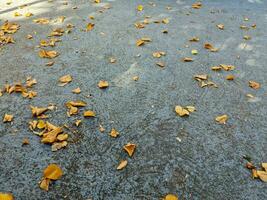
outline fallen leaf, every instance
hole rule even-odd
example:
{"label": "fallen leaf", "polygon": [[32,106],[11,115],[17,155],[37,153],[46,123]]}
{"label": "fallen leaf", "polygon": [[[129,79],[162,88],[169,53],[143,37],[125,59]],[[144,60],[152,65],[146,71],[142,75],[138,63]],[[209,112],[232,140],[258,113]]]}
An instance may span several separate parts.
{"label": "fallen leaf", "polygon": [[25,138],[24,138],[22,142],[22,145],[29,145],[30,144],[29,139]]}
{"label": "fallen leaf", "polygon": [[13,115],[5,114],[3,120],[3,122],[11,122],[13,119]]}
{"label": "fallen leaf", "polygon": [[187,106],[185,107],[190,113],[196,111],[196,108],[193,106]]}
{"label": "fallen leaf", "polygon": [[165,63],[161,62],[157,62],[156,65],[158,65],[158,66],[163,68],[164,66],[165,68]]}
{"label": "fallen leaf", "polygon": [[138,5],[137,8],[138,11],[142,11],[143,10],[143,6],[142,5]]}
{"label": "fallen leaf", "polygon": [[145,44],[146,43],[142,40],[140,39],[136,41],[136,46],[141,46]]}
{"label": "fallen leaf", "polygon": [[165,52],[161,51],[156,51],[158,52],[154,52],[152,53],[153,57],[158,58],[162,57],[160,56],[164,56],[167,54]]}
{"label": "fallen leaf", "polygon": [[39,116],[48,110],[48,108],[40,107],[38,107],[30,106],[32,113],[32,115],[37,117],[38,116]]}
{"label": "fallen leaf", "polygon": [[94,23],[88,23],[86,27],[86,30],[87,32],[93,30],[93,29],[95,25]]}
{"label": "fallen leaf", "polygon": [[235,69],[235,66],[231,65],[220,64],[220,67],[226,71],[231,71]]}
{"label": "fallen leaf", "polygon": [[133,76],[132,78],[134,81],[138,81],[139,80],[139,76]]}
{"label": "fallen leaf", "polygon": [[200,39],[198,37],[194,37],[188,40],[191,42],[198,42]]}
{"label": "fallen leaf", "polygon": [[73,93],[77,94],[81,93],[81,90],[78,86],[78,88],[72,90]]}
{"label": "fallen leaf", "polygon": [[99,130],[100,132],[104,132],[105,130],[105,129],[100,123],[99,126]]}
{"label": "fallen leaf", "polygon": [[137,145],[130,143],[126,143],[128,144],[124,145],[123,149],[127,152],[130,157],[132,156],[135,150],[136,146]]}
{"label": "fallen leaf", "polygon": [[218,24],[216,25],[219,29],[223,30],[224,28],[224,24]]}
{"label": "fallen leaf", "polygon": [[169,23],[169,19],[168,18],[164,18],[162,21],[163,24],[168,24]]}
{"label": "fallen leaf", "polygon": [[248,40],[252,39],[250,38],[252,37],[248,35],[244,35],[243,38],[243,39]]}
{"label": "fallen leaf", "polygon": [[122,160],[117,167],[117,170],[120,170],[126,167],[128,163],[128,161],[126,160]]}
{"label": "fallen leaf", "polygon": [[110,59],[109,57],[109,62],[111,63],[115,63],[116,62],[116,58],[111,57]]}
{"label": "fallen leaf", "polygon": [[202,3],[201,2],[197,2],[192,4],[192,8],[196,9],[200,9],[202,7]]}
{"label": "fallen leaf", "polygon": [[42,50],[39,51],[39,56],[42,58],[49,58],[49,59],[57,57],[59,54],[58,52],[51,50],[53,51],[47,51],[42,49]]}
{"label": "fallen leaf", "polygon": [[56,180],[60,179],[63,174],[63,172],[61,168],[56,164],[49,164],[43,172],[44,177],[52,180]]}
{"label": "fallen leaf", "polygon": [[112,128],[112,129],[109,135],[110,135],[110,136],[115,138],[119,136],[119,133],[116,129]]}
{"label": "fallen leaf", "polygon": [[164,200],[178,200],[178,197],[177,196],[172,194],[169,194],[165,196]]}
{"label": "fallen leaf", "polygon": [[198,54],[198,51],[195,49],[194,48],[191,52],[191,54],[196,55]]}
{"label": "fallen leaf", "polygon": [[210,50],[212,52],[217,52],[218,50],[218,49],[213,47],[213,45],[209,43],[205,43],[204,46],[204,48]]}
{"label": "fallen leaf", "polygon": [[68,74],[69,75],[65,75],[59,78],[59,82],[61,82],[60,86],[64,86],[70,82],[72,81],[72,76]]}
{"label": "fallen leaf", "polygon": [[265,171],[263,171],[257,170],[257,174],[260,179],[264,182],[267,182],[267,172]]}
{"label": "fallen leaf", "polygon": [[45,18],[39,18],[32,21],[38,24],[48,24],[50,22],[49,19]]}
{"label": "fallen leaf", "polygon": [[41,141],[43,143],[49,143],[51,144],[55,142],[59,133],[61,133],[63,131],[61,127],[57,127],[57,128],[49,132],[43,134],[43,137]]}
{"label": "fallen leaf", "polygon": [[87,105],[87,103],[83,101],[68,101],[66,104],[66,105],[68,108],[72,106],[75,107],[83,107]]}
{"label": "fallen leaf", "polygon": [[215,119],[218,123],[222,124],[226,124],[227,119],[228,121],[228,117],[225,113],[224,115],[217,116]]}
{"label": "fallen leaf", "polygon": [[41,189],[45,190],[46,191],[50,190],[49,189],[49,185],[51,180],[47,178],[42,178],[42,180],[41,180],[39,185]]}
{"label": "fallen leaf", "polygon": [[262,163],[262,169],[263,167],[266,172],[267,172],[267,163]]}
{"label": "fallen leaf", "polygon": [[249,86],[254,89],[258,89],[262,86],[259,85],[261,84],[255,81],[249,81]]}
{"label": "fallen leaf", "polygon": [[226,78],[226,80],[234,80],[235,78],[235,76],[233,75],[227,75]]}
{"label": "fallen leaf", "polygon": [[98,84],[98,86],[101,90],[102,89],[109,87],[109,83],[108,82],[104,80],[100,80]]}
{"label": "fallen leaf", "polygon": [[195,79],[198,81],[205,80],[209,79],[208,78],[208,75],[206,74],[197,74],[199,75],[195,75],[194,78]]}
{"label": "fallen leaf", "polygon": [[51,151],[54,151],[52,152],[57,151],[67,146],[68,142],[67,144],[67,141],[64,141],[60,142],[54,142],[51,147]]}
{"label": "fallen leaf", "polygon": [[181,60],[184,62],[192,62],[193,60],[194,59],[189,57],[185,57]]}
{"label": "fallen leaf", "polygon": [[0,191],[0,200],[14,200],[14,198],[12,194],[10,193],[1,193]]}
{"label": "fallen leaf", "polygon": [[81,124],[82,120],[77,120],[76,119],[75,124],[77,127]]}
{"label": "fallen leaf", "polygon": [[185,116],[189,116],[190,113],[189,112],[187,109],[185,109],[182,107],[178,105],[176,106],[175,107],[175,111],[178,115],[182,117]]}
{"label": "fallen leaf", "polygon": [[15,12],[14,15],[16,17],[22,16],[22,14],[18,12]]}
{"label": "fallen leaf", "polygon": [[54,65],[55,62],[53,61],[46,63],[46,66],[50,66]]}
{"label": "fallen leaf", "polygon": [[84,116],[85,117],[95,117],[96,115],[94,111],[88,110],[86,112],[85,110],[83,114]]}
{"label": "fallen leaf", "polygon": [[27,12],[26,14],[25,12],[25,17],[29,17],[33,16],[33,13],[29,12]]}

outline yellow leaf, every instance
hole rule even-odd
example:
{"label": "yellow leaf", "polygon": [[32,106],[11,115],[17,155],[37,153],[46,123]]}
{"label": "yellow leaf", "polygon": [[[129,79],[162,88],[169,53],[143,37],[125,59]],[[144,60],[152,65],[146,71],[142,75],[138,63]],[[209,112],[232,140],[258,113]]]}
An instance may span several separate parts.
{"label": "yellow leaf", "polygon": [[191,54],[196,55],[198,54],[198,51],[195,49],[194,48],[191,52]]}
{"label": "yellow leaf", "polygon": [[204,45],[204,49],[205,48],[211,51],[212,52],[217,52],[218,50],[218,49],[213,47],[213,45],[209,43],[205,43]]}
{"label": "yellow leaf", "polygon": [[67,84],[72,81],[72,76],[68,74],[69,75],[65,75],[59,78],[59,82],[63,83],[59,85],[62,86],[63,86]]}
{"label": "yellow leaf", "polygon": [[49,185],[51,180],[47,178],[42,178],[41,182],[40,180],[40,185],[39,185],[41,189],[45,190],[46,191],[50,190],[49,189]]}
{"label": "yellow leaf", "polygon": [[224,28],[224,24],[218,24],[216,25],[219,29],[223,30]]}
{"label": "yellow leaf", "polygon": [[39,116],[48,110],[48,108],[38,107],[31,106],[32,115],[35,116]]}
{"label": "yellow leaf", "polygon": [[62,132],[63,131],[61,127],[59,127],[49,132],[43,134],[43,137],[41,141],[43,143],[50,143],[50,144],[56,141],[58,134]]}
{"label": "yellow leaf", "polygon": [[67,144],[67,141],[64,141],[60,142],[54,142],[51,147],[51,149],[53,152],[61,149],[67,146],[68,142]]}
{"label": "yellow leaf", "polygon": [[78,107],[83,107],[87,105],[87,103],[82,101],[70,101],[66,103],[66,105],[69,109],[71,106]]}
{"label": "yellow leaf", "polygon": [[198,37],[194,37],[188,40],[191,42],[198,42],[200,39]]}
{"label": "yellow leaf", "polygon": [[126,143],[128,144],[124,145],[123,149],[127,152],[130,157],[132,156],[135,150],[136,146],[137,145],[130,143]]}
{"label": "yellow leaf", "polygon": [[193,60],[193,58],[188,57],[184,57],[182,60],[182,61],[187,62],[192,62]]}
{"label": "yellow leaf", "polygon": [[197,81],[206,80],[208,79],[208,75],[206,74],[197,74],[199,75],[195,75],[194,77]]}
{"label": "yellow leaf", "polygon": [[165,68],[165,63],[161,62],[157,62],[156,65],[158,65],[158,66],[163,68],[164,66]]}
{"label": "yellow leaf", "polygon": [[46,128],[47,125],[45,121],[41,120],[39,120],[37,126],[38,129],[42,129]]}
{"label": "yellow leaf", "polygon": [[178,200],[178,197],[177,196],[172,194],[169,194],[165,196],[164,200]]}
{"label": "yellow leaf", "polygon": [[185,107],[190,113],[196,111],[196,108],[193,106],[187,106]]}
{"label": "yellow leaf", "polygon": [[58,165],[54,164],[50,164],[50,166],[49,164],[43,172],[44,176],[44,177],[52,180],[56,180],[60,179],[63,174],[63,171],[62,170]]}
{"label": "yellow leaf", "polygon": [[117,165],[117,170],[120,170],[126,167],[128,162],[127,160],[122,160],[118,166]]}
{"label": "yellow leaf", "polygon": [[29,17],[33,16],[33,14],[29,12],[28,11],[25,15],[25,17]]}
{"label": "yellow leaf", "polygon": [[140,39],[136,41],[136,46],[141,46],[145,44],[145,41],[142,40]]}
{"label": "yellow leaf", "polygon": [[88,23],[86,27],[86,31],[90,31],[93,30],[93,29],[95,25],[94,23]]}
{"label": "yellow leaf", "polygon": [[182,107],[178,105],[176,106],[175,107],[175,111],[178,115],[182,117],[185,116],[189,116],[190,113],[189,112],[187,109],[185,109]]}
{"label": "yellow leaf", "polygon": [[49,59],[57,57],[59,54],[58,52],[54,51],[47,51],[42,49],[42,50],[39,51],[39,56],[42,58],[49,58]]}
{"label": "yellow leaf", "polygon": [[167,24],[169,23],[169,19],[167,18],[166,18],[162,20],[162,23]]}
{"label": "yellow leaf", "polygon": [[72,90],[73,93],[77,94],[81,93],[81,90],[78,86],[78,88]]}
{"label": "yellow leaf", "polygon": [[95,3],[100,3],[102,1],[98,0],[94,0]]}
{"label": "yellow leaf", "polygon": [[227,75],[226,78],[226,80],[234,80],[235,78],[235,76],[233,75]]}
{"label": "yellow leaf", "polygon": [[264,182],[267,182],[267,172],[265,171],[261,171],[257,170],[257,174],[260,179]]}
{"label": "yellow leaf", "polygon": [[138,5],[137,8],[138,11],[142,11],[143,10],[143,6],[142,5]]}
{"label": "yellow leaf", "polygon": [[201,2],[197,2],[192,4],[192,8],[196,9],[200,9],[202,7],[202,3]]}
{"label": "yellow leaf", "polygon": [[15,17],[22,16],[22,14],[18,12],[15,12],[14,15]]}
{"label": "yellow leaf", "polygon": [[260,87],[260,83],[259,83],[255,81],[249,81],[249,86],[254,89],[259,89]]}
{"label": "yellow leaf", "polygon": [[11,122],[13,119],[13,115],[5,114],[3,120],[3,122]]}
{"label": "yellow leaf", "polygon": [[60,141],[64,141],[68,139],[68,134],[64,133],[63,134],[59,134],[57,137],[57,140]]}
{"label": "yellow leaf", "polygon": [[10,193],[1,193],[0,191],[0,200],[14,200],[13,195]]}
{"label": "yellow leaf", "polygon": [[220,67],[226,71],[231,71],[235,69],[235,66],[231,65],[220,64]]}
{"label": "yellow leaf", "polygon": [[49,19],[45,18],[39,18],[32,21],[38,24],[48,24],[49,23]]}
{"label": "yellow leaf", "polygon": [[228,117],[225,113],[224,115],[217,116],[215,119],[218,123],[222,124],[226,124],[227,119],[228,121]]}
{"label": "yellow leaf", "polygon": [[100,80],[98,84],[98,86],[101,90],[102,89],[109,87],[109,83],[108,82],[104,80]]}
{"label": "yellow leaf", "polygon": [[112,128],[112,129],[109,135],[110,135],[110,136],[115,138],[119,136],[119,133],[116,129]]}
{"label": "yellow leaf", "polygon": [[266,172],[267,172],[267,163],[262,163],[262,169],[263,167]]}
{"label": "yellow leaf", "polygon": [[77,120],[76,119],[75,124],[77,127],[81,124],[82,120]]}
{"label": "yellow leaf", "polygon": [[95,117],[96,115],[94,111],[88,110],[86,111],[85,111],[83,115],[85,116],[83,117]]}

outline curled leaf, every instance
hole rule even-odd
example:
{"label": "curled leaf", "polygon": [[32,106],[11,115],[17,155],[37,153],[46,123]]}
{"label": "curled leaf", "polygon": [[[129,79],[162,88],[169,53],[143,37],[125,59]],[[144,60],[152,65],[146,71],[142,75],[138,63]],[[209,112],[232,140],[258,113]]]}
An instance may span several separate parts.
{"label": "curled leaf", "polygon": [[224,115],[217,116],[215,119],[218,123],[222,124],[226,124],[227,119],[228,121],[228,117],[225,113]]}
{"label": "curled leaf", "polygon": [[88,110],[86,111],[85,111],[83,115],[85,116],[83,117],[95,117],[96,115],[94,111]]}
{"label": "curled leaf", "polygon": [[175,111],[178,115],[182,117],[185,116],[189,116],[189,114],[190,114],[188,110],[178,105],[176,106],[175,107]]}
{"label": "curled leaf", "polygon": [[110,135],[110,136],[115,138],[119,136],[119,133],[116,129],[112,128],[112,129],[109,135]]}
{"label": "curled leaf", "polygon": [[12,194],[10,193],[1,193],[0,191],[0,200],[14,200],[14,198]]}
{"label": "curled leaf", "polygon": [[135,144],[131,143],[126,143],[128,144],[124,145],[123,149],[127,152],[130,157],[132,156],[135,150],[136,146]]}
{"label": "curled leaf", "polygon": [[109,87],[109,83],[108,82],[104,80],[100,80],[98,84],[98,86],[101,90],[102,89]]}
{"label": "curled leaf", "polygon": [[117,165],[117,170],[120,170],[126,167],[128,163],[128,161],[126,160],[122,160],[118,166]]}
{"label": "curled leaf", "polygon": [[63,172],[61,168],[56,164],[49,164],[43,172],[44,177],[52,180],[56,180],[60,179],[63,174]]}
{"label": "curled leaf", "polygon": [[13,115],[7,114],[5,114],[3,120],[3,122],[11,122],[13,119]]}

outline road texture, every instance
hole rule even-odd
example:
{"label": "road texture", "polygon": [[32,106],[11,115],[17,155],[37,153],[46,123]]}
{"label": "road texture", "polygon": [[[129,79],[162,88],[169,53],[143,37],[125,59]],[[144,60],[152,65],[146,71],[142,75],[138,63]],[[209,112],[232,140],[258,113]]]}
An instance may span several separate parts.
{"label": "road texture", "polygon": [[[15,116],[11,123],[0,122],[0,192],[11,192],[17,200],[69,199],[86,200],[128,200],[137,199],[148,200],[161,199],[168,193],[176,194],[180,199],[267,200],[267,184],[257,179],[253,180],[250,171],[244,167],[246,161],[243,156],[248,155],[258,167],[261,162],[267,161],[267,70],[266,66],[267,60],[267,2],[263,0],[202,0],[202,9],[191,9],[193,1],[177,0],[153,0],[154,6],[147,1],[135,0],[103,0],[97,4],[87,0],[69,0],[67,5],[62,1],[31,0],[26,1],[18,0],[9,5],[3,0],[0,4],[0,13],[1,25],[6,20],[20,24],[20,28],[14,35],[15,43],[2,46],[0,52],[0,86],[26,80],[29,75],[33,77],[39,82],[33,88],[39,94],[31,100],[24,98],[19,94],[4,94],[0,99],[0,117],[9,112]],[[40,138],[29,130],[28,123],[32,118],[30,105],[45,107],[50,103],[56,104],[57,109],[49,112],[49,121],[58,125],[68,124],[71,139],[67,148],[52,153],[50,146],[39,142]],[[50,60],[38,57],[40,39],[45,39],[54,28],[65,26],[69,23],[75,25],[71,33],[62,35],[60,42],[52,49],[61,53],[50,68],[44,64]],[[87,102],[89,108],[95,111],[97,115],[92,119],[84,119],[80,127],[75,127],[72,123],[82,115],[67,117],[65,103],[71,100],[81,100]],[[48,192],[40,189],[38,183],[42,176],[43,170],[49,163],[57,163],[63,170],[64,174],[60,180],[55,181],[51,184]],[[192,77],[197,74],[209,74],[218,87],[200,87]],[[197,110],[188,117],[180,117],[173,111],[176,105],[193,105]],[[146,16],[150,16],[149,20],[170,19],[168,24],[149,23],[144,29],[137,29],[133,23],[144,20]],[[60,16],[66,16],[64,23],[35,24],[32,20],[45,17],[52,20]],[[212,72],[210,67],[220,64],[231,64],[237,68],[231,72]],[[128,141],[137,145],[134,155],[130,158],[122,148]],[[72,82],[63,87],[58,87],[58,78],[69,73],[73,78]],[[215,116],[226,114],[230,117],[226,124],[215,123]],[[150,37],[152,41],[138,48],[135,43],[140,37]],[[219,52],[210,52],[202,47],[206,41],[219,48]],[[128,159],[128,165],[122,171],[115,170],[121,159]],[[96,86],[101,79],[109,81],[109,88],[102,90]],[[249,79],[261,83],[260,89],[254,90],[248,86]],[[16,11],[23,13],[29,11],[34,14],[30,17],[13,17]],[[108,134],[112,127],[120,132],[119,138],[111,138]],[[153,51],[163,51],[167,54],[159,58],[152,57]],[[93,31],[82,31],[90,21],[95,24]],[[225,76],[230,73],[235,75],[235,81],[225,81]],[[182,57],[194,57],[194,62],[181,62]],[[194,36],[200,37],[200,41],[194,43],[187,41]],[[163,69],[155,64],[158,60],[167,63]],[[70,92],[77,87],[81,88],[82,94],[74,94]],[[28,137],[30,144],[22,146],[22,140]],[[143,4],[143,11],[135,10],[138,4]],[[99,123],[106,129],[104,133],[99,132]],[[191,49],[198,49],[198,55],[191,55]],[[216,24],[224,24],[224,30],[217,29]],[[241,25],[249,26],[250,30],[240,30]],[[109,63],[110,56],[116,58],[116,63]],[[252,36],[250,40],[243,40],[244,35]],[[16,8],[26,3],[30,4],[22,9]],[[247,98],[247,93],[254,94],[254,98]],[[133,80],[133,76],[140,76],[138,81]],[[29,34],[33,35],[32,39],[25,38]],[[167,34],[161,33],[165,29],[169,30]],[[111,9],[104,9],[108,4]],[[94,15],[94,20],[87,18]],[[250,28],[255,23],[258,27]]]}

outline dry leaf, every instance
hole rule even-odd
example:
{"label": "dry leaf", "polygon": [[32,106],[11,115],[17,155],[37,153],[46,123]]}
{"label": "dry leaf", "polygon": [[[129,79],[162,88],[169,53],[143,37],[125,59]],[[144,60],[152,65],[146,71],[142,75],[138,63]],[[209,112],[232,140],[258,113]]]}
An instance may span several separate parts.
{"label": "dry leaf", "polygon": [[111,63],[115,63],[116,62],[116,58],[111,57],[110,59],[109,57],[109,62]]}
{"label": "dry leaf", "polygon": [[67,141],[64,141],[60,142],[54,142],[51,147],[51,151],[54,151],[52,152],[57,151],[67,146],[68,142],[67,144]]}
{"label": "dry leaf", "polygon": [[243,39],[248,40],[252,39],[250,38],[252,37],[248,35],[244,35],[243,38]]}
{"label": "dry leaf", "polygon": [[224,28],[224,24],[218,24],[216,25],[219,29],[223,30]]}
{"label": "dry leaf", "polygon": [[226,78],[226,80],[234,80],[235,78],[235,76],[233,75],[227,75]]}
{"label": "dry leaf", "polygon": [[82,120],[77,120],[76,119],[75,124],[77,127],[81,124]]}
{"label": "dry leaf", "polygon": [[142,40],[140,39],[136,41],[136,46],[141,46],[145,44],[146,43]]}
{"label": "dry leaf", "polygon": [[61,77],[60,77],[59,81],[62,83],[64,83],[60,85],[62,86],[65,85],[70,82],[72,81],[72,79],[71,75],[67,74],[69,75],[65,75]]}
{"label": "dry leaf", "polygon": [[194,37],[188,40],[191,42],[198,42],[200,39],[198,37]]}
{"label": "dry leaf", "polygon": [[28,13],[25,13],[25,17],[30,17],[34,15],[30,12],[26,12]]}
{"label": "dry leaf", "polygon": [[205,48],[211,51],[212,52],[217,52],[218,50],[218,49],[213,47],[213,45],[209,43],[205,43],[204,45],[204,49]]}
{"label": "dry leaf", "polygon": [[22,145],[29,145],[30,144],[29,139],[25,138],[24,138],[22,142]]}
{"label": "dry leaf", "polygon": [[5,114],[3,120],[3,122],[11,122],[13,119],[13,115]]}
{"label": "dry leaf", "polygon": [[178,197],[177,196],[172,194],[169,194],[165,196],[164,200],[178,200]]}
{"label": "dry leaf", "polygon": [[187,106],[185,107],[190,113],[196,111],[196,108],[193,106]]}
{"label": "dry leaf", "polygon": [[40,185],[39,185],[41,189],[45,190],[46,191],[50,190],[49,189],[49,185],[51,180],[47,178],[42,178],[41,182],[40,180]]}
{"label": "dry leaf", "polygon": [[199,52],[195,49],[191,50],[191,52],[192,55],[197,55],[198,53]]}
{"label": "dry leaf", "polygon": [[202,3],[201,2],[197,2],[192,4],[192,8],[196,9],[200,9],[202,7]]}
{"label": "dry leaf", "polygon": [[98,84],[98,86],[101,90],[102,89],[109,87],[109,83],[108,82],[104,80],[100,80]]}
{"label": "dry leaf", "polygon": [[176,106],[175,107],[175,111],[178,115],[182,117],[185,116],[189,116],[190,113],[189,112],[187,109],[185,109],[182,107],[178,105]]}
{"label": "dry leaf", "polygon": [[81,93],[81,90],[78,86],[78,88],[72,90],[73,93],[77,94]]}
{"label": "dry leaf", "polygon": [[187,62],[192,62],[193,60],[193,58],[188,57],[184,57],[182,60],[182,61]]}
{"label": "dry leaf", "polygon": [[59,133],[61,133],[63,131],[61,127],[57,127],[57,128],[49,132],[43,134],[43,137],[41,141],[43,143],[50,143],[50,144],[55,142]]}
{"label": "dry leaf", "polygon": [[153,57],[158,58],[162,57],[160,56],[164,56],[167,54],[165,52],[161,51],[156,51],[158,52],[153,52],[152,56],[153,54]]}
{"label": "dry leaf", "polygon": [[104,132],[105,130],[105,129],[100,123],[99,126],[99,130],[100,132]]}
{"label": "dry leaf", "polygon": [[14,200],[14,198],[12,194],[10,193],[1,193],[0,191],[0,200]]}
{"label": "dry leaf", "polygon": [[267,163],[262,163],[262,169],[263,167],[266,172],[267,172]]}
{"label": "dry leaf", "polygon": [[168,24],[169,23],[169,19],[167,18],[166,18],[162,20],[163,25],[164,24]]}
{"label": "dry leaf", "polygon": [[163,68],[164,66],[165,68],[165,63],[163,62],[157,62],[156,65],[158,65],[158,66]]}
{"label": "dry leaf", "polygon": [[224,115],[217,116],[215,119],[218,123],[222,124],[226,124],[227,119],[228,121],[228,117],[225,113]]}
{"label": "dry leaf", "polygon": [[267,182],[267,172],[265,171],[263,171],[257,170],[257,174],[260,179],[264,182]]}
{"label": "dry leaf", "polygon": [[22,14],[18,12],[15,12],[14,15],[16,17],[22,16]]}
{"label": "dry leaf", "polygon": [[63,171],[62,170],[58,165],[54,164],[49,164],[43,172],[44,177],[48,179],[55,180],[56,180],[60,179],[63,174]]}
{"label": "dry leaf", "polygon": [[249,86],[254,89],[258,89],[262,86],[259,85],[261,84],[255,81],[249,81]]}
{"label": "dry leaf", "polygon": [[128,161],[126,160],[122,160],[118,166],[117,165],[117,170],[120,170],[126,167],[128,163]]}
{"label": "dry leaf", "polygon": [[112,128],[112,129],[109,135],[110,135],[110,136],[115,138],[119,136],[119,133],[116,129]]}
{"label": "dry leaf", "polygon": [[53,61],[46,63],[46,66],[50,66],[54,65],[55,62]]}
{"label": "dry leaf", "polygon": [[138,81],[139,80],[139,76],[135,76],[131,78],[135,81]]}
{"label": "dry leaf", "polygon": [[259,178],[258,173],[257,175],[257,170],[256,169],[252,169],[251,171],[252,173],[252,177],[253,179],[258,178]]}
{"label": "dry leaf", "polygon": [[83,112],[85,113],[83,114],[85,118],[86,117],[95,117],[96,115],[94,111],[88,110]]}
{"label": "dry leaf", "polygon": [[130,143],[126,143],[128,144],[124,145],[123,149],[127,152],[130,157],[132,156],[135,150],[136,146],[137,145]]}
{"label": "dry leaf", "polygon": [[198,81],[207,80],[208,79],[208,75],[206,74],[197,74],[199,75],[195,75],[194,78]]}
{"label": "dry leaf", "polygon": [[93,30],[93,29],[95,25],[94,23],[88,23],[86,27],[86,30],[87,32]]}
{"label": "dry leaf", "polygon": [[221,66],[223,70],[224,69],[226,71],[231,71],[235,69],[235,66],[231,65],[220,64],[220,68]]}
{"label": "dry leaf", "polygon": [[39,51],[39,56],[42,58],[49,58],[49,59],[57,57],[59,54],[58,52],[54,51],[47,51],[42,49],[42,50]]}
{"label": "dry leaf", "polygon": [[32,21],[38,24],[48,24],[49,23],[49,19],[45,18],[39,18]]}
{"label": "dry leaf", "polygon": [[38,107],[30,106],[32,113],[32,115],[37,117],[38,116],[39,116],[48,110],[48,108],[40,107]]}

